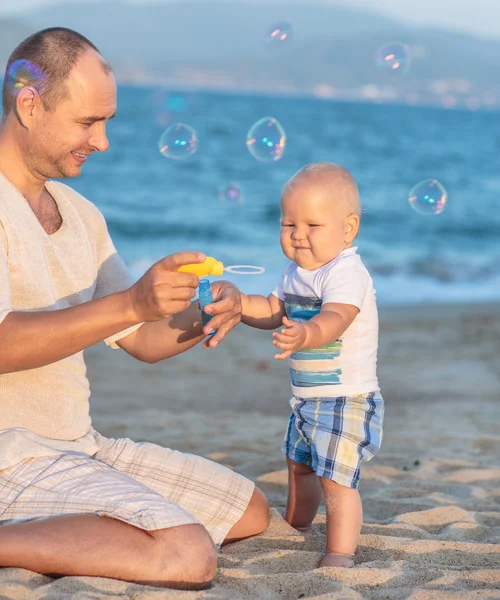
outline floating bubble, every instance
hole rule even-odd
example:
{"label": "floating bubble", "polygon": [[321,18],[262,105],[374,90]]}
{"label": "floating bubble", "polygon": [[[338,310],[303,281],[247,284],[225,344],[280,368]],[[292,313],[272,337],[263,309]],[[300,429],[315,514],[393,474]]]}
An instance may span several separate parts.
{"label": "floating bubble", "polygon": [[266,33],[266,39],[268,43],[277,44],[284,42],[287,40],[289,40],[292,34],[293,30],[292,26],[288,23],[284,21],[280,21],[271,26]]}
{"label": "floating bubble", "polygon": [[376,54],[376,63],[379,68],[395,72],[400,75],[403,75],[407,73],[410,67],[411,61],[411,55],[409,47],[407,45],[400,43],[388,43],[381,47]]}
{"label": "floating bubble", "polygon": [[219,198],[224,201],[228,201],[232,203],[241,203],[243,200],[243,193],[241,188],[238,183],[231,183],[224,186],[219,192]]}
{"label": "floating bubble", "polygon": [[248,132],[246,141],[247,147],[251,155],[256,159],[260,161],[276,161],[282,158],[285,150],[286,140],[286,133],[279,121],[272,117],[264,117],[252,125]]}
{"label": "floating bubble", "polygon": [[420,214],[425,215],[436,215],[442,213],[446,207],[447,199],[447,193],[443,185],[437,179],[426,179],[414,186],[410,192],[408,200],[413,209]]}
{"label": "floating bubble", "polygon": [[183,123],[177,123],[168,127],[161,136],[159,142],[159,149],[161,154],[166,158],[177,160],[187,158],[196,152],[198,143],[196,131],[188,125]]}
{"label": "floating bubble", "polygon": [[21,59],[20,60],[14,61],[7,71],[6,78],[6,88],[11,94],[16,95],[19,90],[27,86],[33,86],[40,94],[42,91],[46,80],[46,76],[40,67],[29,60]]}
{"label": "floating bubble", "polygon": [[264,267],[248,265],[234,265],[230,266],[225,266],[224,271],[229,273],[243,275],[257,275],[265,273],[265,269]]}

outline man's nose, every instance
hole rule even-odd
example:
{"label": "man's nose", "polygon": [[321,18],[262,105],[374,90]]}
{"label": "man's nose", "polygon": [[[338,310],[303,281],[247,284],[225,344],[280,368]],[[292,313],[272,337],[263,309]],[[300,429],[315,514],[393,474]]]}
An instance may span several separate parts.
{"label": "man's nose", "polygon": [[97,131],[93,132],[93,134],[89,141],[89,145],[97,151],[104,152],[108,150],[109,146],[109,142],[106,131],[104,126]]}

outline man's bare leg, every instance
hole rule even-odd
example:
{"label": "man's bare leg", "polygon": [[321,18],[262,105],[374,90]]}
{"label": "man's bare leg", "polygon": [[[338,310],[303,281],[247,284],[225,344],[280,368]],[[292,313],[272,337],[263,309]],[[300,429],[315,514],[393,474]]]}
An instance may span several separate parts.
{"label": "man's bare leg", "polygon": [[156,586],[183,589],[203,589],[211,583],[216,571],[216,556],[213,543],[207,531],[198,523],[147,532],[115,519],[89,514],[58,516],[41,520],[0,526],[0,566],[22,568],[49,575],[79,575],[107,577]]}
{"label": "man's bare leg", "polygon": [[289,485],[287,506],[286,513],[286,521],[291,525],[301,531],[307,531],[310,527],[318,510],[322,496],[321,486],[318,478],[315,472],[309,466],[304,463],[295,462],[287,456],[288,475]]}
{"label": "man's bare leg", "polygon": [[255,488],[254,492],[245,512],[237,523],[233,526],[224,540],[224,544],[226,544],[253,536],[263,532],[268,527],[270,519],[269,512],[269,505],[266,498],[260,489]]}

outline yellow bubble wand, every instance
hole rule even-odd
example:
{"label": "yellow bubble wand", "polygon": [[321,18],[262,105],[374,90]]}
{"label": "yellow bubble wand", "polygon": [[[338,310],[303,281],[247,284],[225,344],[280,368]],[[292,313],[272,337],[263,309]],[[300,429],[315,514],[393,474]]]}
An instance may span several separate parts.
{"label": "yellow bubble wand", "polygon": [[263,267],[248,265],[234,265],[224,267],[223,263],[212,257],[207,257],[204,262],[184,265],[179,268],[178,271],[191,273],[197,275],[198,277],[215,276],[221,276],[224,272],[243,275],[257,275],[265,272],[265,268]]}
{"label": "yellow bubble wand", "polygon": [[[250,275],[265,273],[265,268],[249,265],[236,265],[225,267],[222,262],[212,257],[207,257],[204,262],[183,265],[177,271],[191,273],[196,275],[200,278],[199,285],[199,298],[200,308],[202,312],[202,322],[203,328],[214,316],[203,311],[206,306],[213,303],[213,299],[209,280],[204,278],[211,275],[214,276],[220,276],[225,272]],[[213,335],[217,332],[213,330],[209,335]]]}

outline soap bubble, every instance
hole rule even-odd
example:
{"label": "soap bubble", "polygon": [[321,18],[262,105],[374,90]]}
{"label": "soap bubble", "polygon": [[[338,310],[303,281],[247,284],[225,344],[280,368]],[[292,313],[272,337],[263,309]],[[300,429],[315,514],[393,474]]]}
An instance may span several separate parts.
{"label": "soap bubble", "polygon": [[409,47],[407,45],[399,43],[391,43],[383,45],[377,52],[376,57],[376,63],[379,68],[395,72],[400,75],[404,75],[408,72],[411,62],[411,56]]}
{"label": "soap bubble", "polygon": [[410,192],[408,200],[413,209],[420,214],[425,215],[436,215],[442,213],[446,207],[447,197],[447,193],[443,185],[437,179],[426,179],[414,186]]}
{"label": "soap bubble", "polygon": [[40,94],[42,91],[46,81],[46,76],[40,67],[29,60],[21,59],[13,62],[9,68],[6,75],[6,88],[11,95],[15,96],[19,90],[27,86],[33,86]]}
{"label": "soap bubble", "polygon": [[160,137],[159,144],[159,150],[163,157],[177,160],[186,158],[195,153],[197,149],[198,141],[196,131],[188,125],[183,123],[176,123],[167,128]]}
{"label": "soap bubble", "polygon": [[286,140],[286,134],[282,126],[277,119],[270,117],[264,117],[252,125],[248,132],[246,141],[247,147],[251,155],[256,159],[260,161],[276,161],[282,158],[285,150]]}
{"label": "soap bubble", "polygon": [[280,21],[271,26],[266,33],[266,39],[268,43],[277,44],[284,42],[290,38],[293,30],[291,25],[288,22]]}
{"label": "soap bubble", "polygon": [[227,201],[233,203],[239,203],[243,202],[243,193],[241,188],[238,183],[231,183],[221,188],[219,192],[219,198],[224,201]]}

